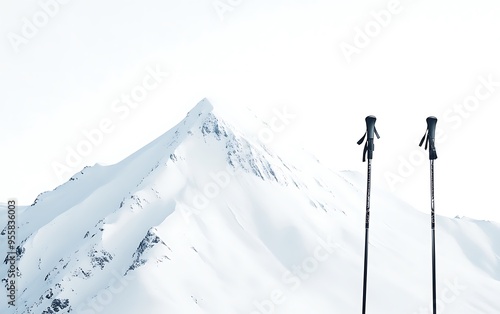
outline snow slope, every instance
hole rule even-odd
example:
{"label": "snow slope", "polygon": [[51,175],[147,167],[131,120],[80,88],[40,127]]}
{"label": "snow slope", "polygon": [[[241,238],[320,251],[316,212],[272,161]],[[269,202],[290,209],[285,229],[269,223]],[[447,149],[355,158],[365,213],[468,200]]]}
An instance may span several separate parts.
{"label": "snow slope", "polygon": [[[87,167],[55,190],[41,194],[19,217],[19,260],[18,309],[9,308],[2,301],[0,313],[214,313],[268,314],[273,313],[360,313],[363,268],[365,176],[352,172],[334,173],[309,156],[293,156],[293,164],[259,143],[255,135],[243,133],[223,120],[205,98],[176,127],[116,165]],[[374,187],[372,194],[368,304],[369,313],[430,313],[430,218],[390,194]],[[500,313],[500,225],[492,222],[437,217],[438,305],[441,313]],[[0,274],[6,274],[6,263],[1,263]],[[0,236],[4,247],[5,229]]]}

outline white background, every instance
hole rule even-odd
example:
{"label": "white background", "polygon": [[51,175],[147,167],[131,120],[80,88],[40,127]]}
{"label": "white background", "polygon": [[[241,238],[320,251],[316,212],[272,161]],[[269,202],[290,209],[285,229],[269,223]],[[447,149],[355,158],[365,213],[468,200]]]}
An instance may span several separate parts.
{"label": "white background", "polygon": [[[1,124],[0,203],[16,197],[21,204],[31,204],[38,194],[56,187],[87,165],[116,163],[171,128],[202,98],[207,97],[219,112],[228,115],[247,115],[250,110],[267,122],[285,108],[295,116],[284,130],[275,136],[272,145],[283,151],[289,147],[303,147],[331,169],[366,171],[361,159],[362,147],[355,145],[365,130],[364,117],[371,114],[378,116],[377,127],[382,138],[376,141],[373,184],[390,189],[420,210],[429,211],[429,176],[427,155],[417,145],[425,130],[426,116],[437,115],[442,135],[437,147],[439,158],[436,162],[436,209],[439,214],[451,216],[460,215],[500,221],[500,212],[495,202],[499,168],[497,164],[499,86],[475,106],[464,109],[464,100],[473,101],[478,88],[486,94],[480,78],[500,83],[500,4],[496,1],[442,1],[418,0],[382,1],[274,0],[99,1],[24,1],[2,0],[0,4],[0,57]],[[59,177],[54,169],[54,163],[64,164],[69,150],[85,140],[83,131],[95,129],[103,119],[111,120],[113,128],[72,170]],[[113,102],[141,84],[149,70],[157,67],[170,74],[126,117],[112,109]],[[341,45],[358,49],[346,57]],[[399,176],[400,182],[389,184],[388,176]]]}

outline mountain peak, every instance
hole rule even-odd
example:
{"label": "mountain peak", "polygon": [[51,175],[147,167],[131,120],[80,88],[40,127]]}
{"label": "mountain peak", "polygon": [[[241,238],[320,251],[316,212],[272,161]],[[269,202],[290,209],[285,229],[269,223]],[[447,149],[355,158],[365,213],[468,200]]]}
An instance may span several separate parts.
{"label": "mountain peak", "polygon": [[208,113],[212,112],[213,108],[212,104],[210,102],[207,98],[204,98],[200,101],[199,101],[197,105],[192,109],[188,112],[188,116],[205,114]]}

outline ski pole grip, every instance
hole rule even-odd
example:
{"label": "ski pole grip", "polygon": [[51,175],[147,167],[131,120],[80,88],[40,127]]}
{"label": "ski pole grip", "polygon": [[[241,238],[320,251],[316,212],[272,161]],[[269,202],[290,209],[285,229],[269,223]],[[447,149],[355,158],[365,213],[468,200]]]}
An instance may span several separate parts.
{"label": "ski pole grip", "polygon": [[437,118],[433,116],[429,116],[426,120],[427,121],[428,135],[427,134],[429,145],[429,160],[433,160],[437,159],[437,154],[435,146],[435,138],[436,130]]}
{"label": "ski pole grip", "polygon": [[377,138],[381,138],[380,137],[375,127],[376,117],[372,115],[365,117],[366,125],[366,131],[362,138],[356,144],[360,145],[366,140],[365,146],[363,152],[363,162],[367,161],[366,160],[366,156],[368,159],[372,159],[373,155],[374,147],[374,136],[377,136]]}
{"label": "ski pole grip", "polygon": [[376,117],[372,115],[370,115],[365,118],[367,130],[367,139],[374,139],[375,127]]}
{"label": "ski pole grip", "polygon": [[436,130],[437,118],[433,116],[429,116],[426,120],[427,121],[428,135],[429,140],[435,140],[435,134]]}
{"label": "ski pole grip", "polygon": [[367,151],[368,159],[372,159],[373,158],[374,144],[374,138],[376,131],[375,127],[376,117],[372,115],[370,115],[365,118],[367,130],[366,132],[367,136],[367,140],[366,147]]}

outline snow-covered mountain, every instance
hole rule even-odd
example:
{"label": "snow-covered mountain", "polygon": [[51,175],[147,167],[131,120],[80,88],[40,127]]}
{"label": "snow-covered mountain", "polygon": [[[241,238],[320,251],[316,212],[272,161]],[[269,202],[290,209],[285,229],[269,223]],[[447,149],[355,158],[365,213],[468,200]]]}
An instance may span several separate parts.
{"label": "snow-covered mountain", "polygon": [[[330,171],[313,158],[306,156],[280,157],[260,143],[253,134],[244,134],[221,118],[206,99],[189,112],[186,118],[171,130],[116,165],[87,167],[55,190],[41,194],[31,206],[23,210],[18,219],[19,258],[18,305],[16,310],[1,302],[0,313],[95,313],[118,314],[124,313],[285,314],[359,313],[361,306],[364,236],[365,176],[359,173]],[[372,213],[370,235],[370,257],[367,304],[369,313],[431,313],[430,226],[429,217],[388,193],[375,187],[372,191]],[[500,313],[500,225],[492,222],[437,217],[438,306],[441,313]],[[5,259],[0,268],[4,284],[8,266]],[[6,246],[6,228],[0,234],[1,246]]]}

